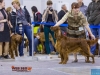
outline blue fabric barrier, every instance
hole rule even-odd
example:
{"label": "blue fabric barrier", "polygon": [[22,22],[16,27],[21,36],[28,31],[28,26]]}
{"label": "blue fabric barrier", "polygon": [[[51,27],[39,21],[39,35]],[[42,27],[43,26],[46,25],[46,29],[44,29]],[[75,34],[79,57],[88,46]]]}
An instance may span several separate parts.
{"label": "blue fabric barrier", "polygon": [[[43,24],[49,26],[53,26],[57,23],[53,23],[49,22],[51,23],[47,22],[49,23],[43,22],[32,22],[33,25],[38,24]],[[100,28],[100,24],[98,25],[91,25],[93,24],[89,25],[91,29],[92,28]],[[59,26],[66,27],[69,25],[67,24],[62,24]]]}
{"label": "blue fabric barrier", "polygon": [[[49,26],[53,26],[57,23],[47,22],[49,23],[43,22],[32,22],[33,26],[35,24],[43,24]],[[62,24],[60,26],[68,27],[67,26],[69,25],[67,24]]]}

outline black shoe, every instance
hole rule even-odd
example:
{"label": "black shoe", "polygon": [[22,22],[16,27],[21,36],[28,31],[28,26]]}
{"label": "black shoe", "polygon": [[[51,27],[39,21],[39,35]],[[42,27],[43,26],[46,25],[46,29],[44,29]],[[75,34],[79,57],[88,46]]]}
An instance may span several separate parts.
{"label": "black shoe", "polygon": [[77,63],[78,62],[78,58],[77,60],[72,61],[72,63]]}
{"label": "black shoe", "polygon": [[10,59],[11,58],[7,55],[3,57],[6,59]]}

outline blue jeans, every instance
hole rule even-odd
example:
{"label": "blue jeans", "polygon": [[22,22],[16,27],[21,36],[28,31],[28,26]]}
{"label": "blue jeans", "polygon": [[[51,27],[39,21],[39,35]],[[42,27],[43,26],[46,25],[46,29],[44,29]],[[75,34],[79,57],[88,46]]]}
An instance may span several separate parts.
{"label": "blue jeans", "polygon": [[[95,28],[91,28],[91,30],[94,36],[99,38],[100,40],[100,29]],[[92,46],[91,46],[90,50],[91,48],[91,53],[94,54],[95,54],[96,46],[96,44]],[[99,26],[100,26],[100,25],[99,24]]]}
{"label": "blue jeans", "polygon": [[[32,31],[31,26],[27,25],[23,25],[22,28],[22,34],[21,34],[23,37],[24,38],[24,32],[25,33],[29,41],[29,56],[32,56]],[[24,55],[23,51],[24,45],[24,39],[23,40],[22,42],[19,46],[19,55],[22,56]],[[16,27],[16,31],[19,35],[20,34],[19,30],[19,26]]]}

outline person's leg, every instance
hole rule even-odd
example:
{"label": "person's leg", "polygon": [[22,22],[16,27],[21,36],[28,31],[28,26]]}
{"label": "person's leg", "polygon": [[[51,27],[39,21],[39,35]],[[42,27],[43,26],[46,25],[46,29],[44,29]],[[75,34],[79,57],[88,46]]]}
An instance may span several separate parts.
{"label": "person's leg", "polygon": [[24,25],[24,31],[29,41],[29,56],[32,56],[32,30],[31,26],[27,25]]}
{"label": "person's leg", "polygon": [[49,42],[50,50],[50,52],[53,52],[54,50],[54,48],[51,42]]}
{"label": "person's leg", "polygon": [[45,26],[44,27],[45,40],[45,44],[46,52],[48,54],[50,54],[50,50],[49,43],[49,27]]}
{"label": "person's leg", "polygon": [[77,55],[77,53],[72,54],[74,55],[75,60],[73,61],[72,62],[72,63],[77,62],[78,62]]}
{"label": "person's leg", "polygon": [[49,27],[49,31],[51,34],[55,43],[56,43],[56,39],[54,37],[54,32],[50,30],[50,29]]}
{"label": "person's leg", "polygon": [[2,58],[2,48],[3,50],[2,46],[2,42],[0,42],[0,58]]}
{"label": "person's leg", "polygon": [[[19,51],[19,56],[23,56],[24,55],[23,51],[24,45],[24,39],[23,40],[21,44],[19,44],[19,49],[18,47]],[[20,34],[19,30],[19,26],[17,26],[16,29],[17,34]],[[23,37],[24,38],[24,31],[24,27],[22,27],[23,31],[22,29],[22,34],[21,34]]]}
{"label": "person's leg", "polygon": [[8,53],[9,49],[9,42],[5,42],[4,51],[4,58],[9,59]]}
{"label": "person's leg", "polygon": [[[95,54],[96,46],[96,44],[90,47],[90,49],[92,54]],[[97,37],[98,34],[96,33],[98,33],[97,30],[98,29],[92,28],[91,29],[91,30],[94,36]]]}
{"label": "person's leg", "polygon": [[34,38],[34,51],[35,53],[38,52],[37,46],[39,45],[39,39],[38,38]]}

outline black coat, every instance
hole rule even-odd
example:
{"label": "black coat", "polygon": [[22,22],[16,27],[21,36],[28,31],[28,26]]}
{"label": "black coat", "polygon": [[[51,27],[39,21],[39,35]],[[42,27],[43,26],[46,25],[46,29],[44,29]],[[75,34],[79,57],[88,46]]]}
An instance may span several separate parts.
{"label": "black coat", "polygon": [[11,32],[14,33],[15,32],[16,22],[16,13],[12,11],[12,12],[8,14],[9,19],[13,27],[12,29],[11,27]]}
{"label": "black coat", "polygon": [[[64,12],[62,9],[58,14],[58,20],[61,20],[62,18],[68,11]],[[67,19],[64,23],[65,25],[67,23]]]}
{"label": "black coat", "polygon": [[89,5],[87,9],[86,16],[87,14],[87,19],[90,24],[94,24],[95,25],[100,24],[100,0],[96,3],[95,4],[94,0],[92,0],[92,1]]}
{"label": "black coat", "polygon": [[[64,15],[69,11],[67,9],[65,13],[62,9],[58,14],[58,20],[61,20]],[[66,28],[68,27],[60,27],[60,29],[66,33],[67,33],[67,32]],[[66,24],[67,24],[67,20],[63,23]]]}
{"label": "black coat", "polygon": [[31,17],[27,9],[26,10],[26,6],[24,6],[25,14],[25,15],[27,22],[31,24]]}

